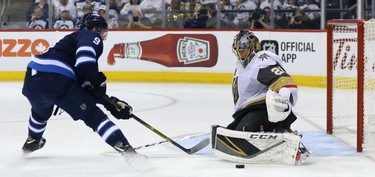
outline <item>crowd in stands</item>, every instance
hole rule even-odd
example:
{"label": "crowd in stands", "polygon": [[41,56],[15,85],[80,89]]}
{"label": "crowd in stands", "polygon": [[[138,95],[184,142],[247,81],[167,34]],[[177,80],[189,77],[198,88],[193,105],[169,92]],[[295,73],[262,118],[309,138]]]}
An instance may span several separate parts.
{"label": "crowd in stands", "polygon": [[[53,29],[74,29],[79,28],[83,15],[92,11],[98,11],[101,15],[107,19],[110,28],[162,28],[163,20],[166,28],[215,28],[219,25],[222,28],[263,28],[268,29],[272,28],[277,29],[320,29],[320,4],[319,0],[275,0],[272,5],[270,0],[220,0],[219,6],[216,0],[110,0],[108,5],[106,0],[52,0],[50,5],[48,0],[37,0],[30,5],[26,13],[27,29],[48,29],[50,22]],[[219,7],[220,13],[217,12],[218,8]]]}

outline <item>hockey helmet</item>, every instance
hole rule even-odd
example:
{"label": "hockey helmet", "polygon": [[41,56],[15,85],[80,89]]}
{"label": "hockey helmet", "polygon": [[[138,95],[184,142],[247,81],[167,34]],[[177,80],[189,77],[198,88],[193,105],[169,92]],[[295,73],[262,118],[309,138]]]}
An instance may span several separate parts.
{"label": "hockey helmet", "polygon": [[108,25],[106,21],[103,17],[98,14],[99,13],[95,11],[84,15],[82,21],[80,28],[81,29],[93,30],[95,27],[96,32],[100,33],[101,37],[102,35],[103,40],[105,40],[107,36],[107,33]]}
{"label": "hockey helmet", "polygon": [[107,29],[108,27],[108,25],[105,19],[101,16],[95,11],[84,15],[82,20],[83,22],[81,27],[79,28],[82,29],[86,29],[91,30],[95,27],[98,32],[99,32],[103,29]]}
{"label": "hockey helmet", "polygon": [[240,32],[235,35],[233,40],[232,49],[233,52],[244,67],[250,62],[255,53],[261,50],[261,47],[258,39],[253,32],[246,30],[241,30]]}

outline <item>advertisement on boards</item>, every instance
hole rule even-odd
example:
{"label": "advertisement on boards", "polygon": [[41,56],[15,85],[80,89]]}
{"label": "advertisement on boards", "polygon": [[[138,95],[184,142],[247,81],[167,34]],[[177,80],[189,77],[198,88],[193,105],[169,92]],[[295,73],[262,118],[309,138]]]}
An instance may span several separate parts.
{"label": "advertisement on boards", "polygon": [[122,43],[114,44],[107,57],[107,62],[110,66],[115,64],[115,58],[141,60],[153,62],[160,64],[167,67],[213,67],[216,65],[218,58],[218,45],[216,37],[211,34],[166,34],[166,35],[146,41],[127,43]]}
{"label": "advertisement on boards", "polygon": [[[239,31],[110,31],[107,39],[104,43],[104,50],[99,62],[100,69],[104,71],[132,71],[195,72],[232,73],[235,66],[236,59],[232,52],[232,44],[233,36]],[[285,32],[255,31],[255,33],[261,41],[262,49],[272,51],[279,55],[284,62],[284,65],[290,74],[299,75],[311,75],[320,76],[325,75],[326,41],[326,32]],[[72,31],[30,31],[0,32],[0,71],[23,71],[30,60],[31,56],[44,52],[50,46]]]}

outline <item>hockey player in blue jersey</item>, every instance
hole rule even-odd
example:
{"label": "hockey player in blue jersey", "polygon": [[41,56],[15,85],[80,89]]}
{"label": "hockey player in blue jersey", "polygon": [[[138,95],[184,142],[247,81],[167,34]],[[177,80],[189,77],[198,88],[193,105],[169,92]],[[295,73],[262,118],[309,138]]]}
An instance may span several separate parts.
{"label": "hockey player in blue jersey", "polygon": [[133,108],[124,101],[120,100],[115,97],[110,98],[118,105],[108,104],[104,103],[101,98],[106,95],[106,77],[98,68],[98,60],[103,51],[103,42],[106,38],[108,26],[104,18],[96,13],[90,13],[85,15],[83,24],[79,30],[66,36],[51,47],[44,53],[33,57],[28,65],[22,91],[29,101],[31,105],[31,114],[29,118],[28,137],[22,149],[26,153],[30,153],[43,147],[47,140],[42,136],[45,130],[48,121],[52,114],[55,105],[61,108],[71,116],[75,121],[81,120],[95,132],[99,134],[104,141],[127,158],[140,157],[145,158],[145,156],[137,154],[121,131],[96,104],[101,103],[112,115],[118,119],[129,119]]}

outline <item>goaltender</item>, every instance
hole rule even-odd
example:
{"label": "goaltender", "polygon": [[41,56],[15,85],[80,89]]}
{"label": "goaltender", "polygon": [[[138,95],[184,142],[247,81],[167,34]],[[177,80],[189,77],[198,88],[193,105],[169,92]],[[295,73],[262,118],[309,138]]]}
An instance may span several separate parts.
{"label": "goaltender", "polygon": [[289,164],[293,165],[305,163],[313,154],[308,151],[300,142],[301,136],[297,132],[291,130],[291,125],[297,118],[291,109],[296,103],[298,98],[297,91],[297,86],[291,77],[284,69],[282,61],[279,56],[269,51],[261,51],[261,47],[258,39],[253,32],[246,30],[242,30],[234,36],[232,49],[237,58],[236,68],[234,72],[232,83],[232,91],[234,102],[234,108],[235,112],[233,115],[234,121],[225,128],[217,125],[212,126],[212,147],[216,156],[223,159],[236,162],[251,163],[267,163],[271,162]]}

